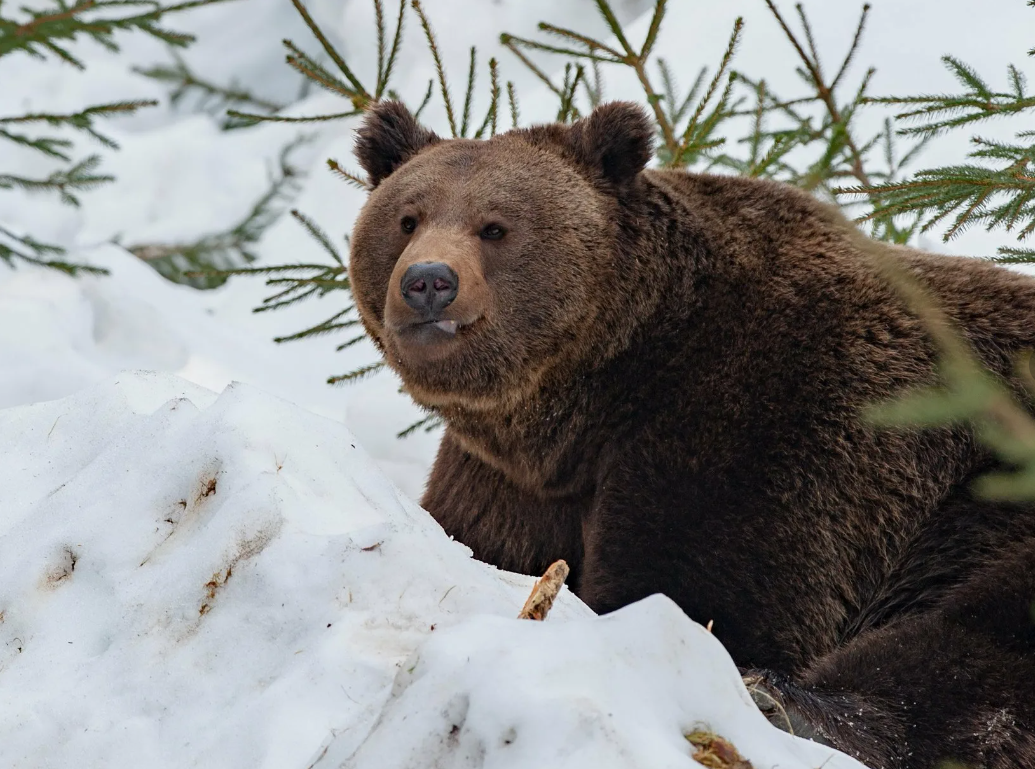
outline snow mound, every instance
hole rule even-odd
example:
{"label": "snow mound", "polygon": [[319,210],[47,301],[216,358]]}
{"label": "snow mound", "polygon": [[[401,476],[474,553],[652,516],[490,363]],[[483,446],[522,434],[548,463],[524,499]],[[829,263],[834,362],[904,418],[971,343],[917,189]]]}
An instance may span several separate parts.
{"label": "snow mound", "polygon": [[379,766],[452,769],[550,767],[554,769],[700,767],[685,736],[696,731],[710,732],[730,741],[755,769],[823,766],[827,769],[862,769],[858,762],[826,747],[793,737],[772,727],[753,704],[729,655],[712,634],[691,620],[667,597],[656,595],[606,616],[562,622],[537,623],[481,616],[434,635],[400,670],[389,702],[371,735],[344,766],[350,769]]}
{"label": "snow mound", "polygon": [[[430,516],[408,500],[376,469],[344,427],[244,386],[232,385],[220,397],[168,375],[128,374],[66,399],[0,411],[0,485],[7,490],[0,516],[0,762],[1,766],[306,767],[332,733],[357,743],[376,717],[399,663],[437,626],[477,612],[515,616],[533,580],[501,573],[470,558],[468,549],[448,539]],[[559,604],[559,617],[588,616],[589,611],[567,592]]]}
{"label": "snow mound", "polygon": [[0,483],[7,493],[0,514],[0,765],[43,767],[347,767],[693,766],[682,732],[706,723],[762,767],[856,767],[852,761],[775,731],[752,706],[730,660],[718,642],[665,599],[655,598],[600,619],[565,590],[546,624],[513,619],[534,582],[479,563],[385,477],[342,425],[237,383],[218,395],[167,374],[129,373],[64,399],[0,411]]}

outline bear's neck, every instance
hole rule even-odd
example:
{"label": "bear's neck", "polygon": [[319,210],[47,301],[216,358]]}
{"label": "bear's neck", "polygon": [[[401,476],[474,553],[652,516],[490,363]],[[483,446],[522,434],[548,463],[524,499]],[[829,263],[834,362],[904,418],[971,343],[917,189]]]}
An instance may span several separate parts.
{"label": "bear's neck", "polygon": [[451,436],[466,450],[502,472],[516,485],[527,491],[546,496],[582,495],[592,490],[595,462],[600,447],[594,444],[594,435],[600,435],[601,420],[592,418],[594,414],[607,413],[607,405],[601,403],[592,381],[596,376],[581,376],[576,386],[566,379],[559,383],[549,376],[535,393],[505,408],[472,410],[460,406],[446,407],[440,410]]}

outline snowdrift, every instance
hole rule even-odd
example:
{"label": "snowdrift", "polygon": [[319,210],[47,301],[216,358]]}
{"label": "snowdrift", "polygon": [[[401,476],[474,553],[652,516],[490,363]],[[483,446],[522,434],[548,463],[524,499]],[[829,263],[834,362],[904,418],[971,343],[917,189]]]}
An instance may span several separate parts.
{"label": "snowdrift", "polygon": [[755,767],[860,767],[852,759],[777,731],[756,711],[722,645],[660,595],[599,619],[565,589],[545,624],[514,619],[534,581],[478,563],[376,468],[345,427],[241,384],[232,385],[219,395],[167,374],[128,373],[64,399],[0,411],[0,656],[0,766],[46,767],[524,767],[695,767],[687,732],[706,728],[730,740]]}

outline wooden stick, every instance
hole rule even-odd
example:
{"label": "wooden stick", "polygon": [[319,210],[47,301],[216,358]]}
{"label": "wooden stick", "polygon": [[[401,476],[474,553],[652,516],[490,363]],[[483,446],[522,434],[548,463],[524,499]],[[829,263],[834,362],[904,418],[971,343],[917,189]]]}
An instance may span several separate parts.
{"label": "wooden stick", "polygon": [[565,560],[558,560],[549,567],[542,578],[538,580],[517,618],[544,621],[569,573],[569,568]]}

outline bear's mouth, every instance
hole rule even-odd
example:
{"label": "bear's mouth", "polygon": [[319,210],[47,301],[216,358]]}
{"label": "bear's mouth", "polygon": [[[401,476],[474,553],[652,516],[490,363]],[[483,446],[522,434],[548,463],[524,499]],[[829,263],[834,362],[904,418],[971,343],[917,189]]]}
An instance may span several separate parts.
{"label": "bear's mouth", "polygon": [[407,343],[422,345],[447,342],[462,336],[479,321],[481,317],[468,321],[442,318],[423,321],[409,324],[397,330],[396,333]]}
{"label": "bear's mouth", "polygon": [[450,335],[455,336],[460,326],[459,322],[455,320],[439,320],[428,322],[433,326]]}

